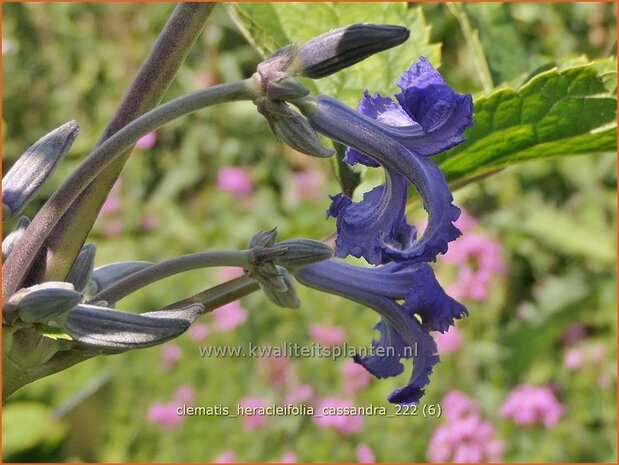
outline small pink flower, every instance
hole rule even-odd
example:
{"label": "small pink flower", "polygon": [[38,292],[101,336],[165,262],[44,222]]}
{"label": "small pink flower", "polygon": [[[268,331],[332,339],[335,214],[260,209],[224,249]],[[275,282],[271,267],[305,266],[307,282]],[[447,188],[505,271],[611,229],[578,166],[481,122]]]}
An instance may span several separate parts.
{"label": "small pink flower", "polygon": [[314,412],[313,420],[315,424],[321,428],[331,428],[336,430],[342,434],[348,436],[359,432],[364,429],[364,420],[362,415],[347,414],[346,409],[350,410],[354,405],[350,400],[333,397],[322,399],[318,407]]}
{"label": "small pink flower", "polygon": [[356,363],[352,360],[347,360],[342,366],[342,374],[344,381],[343,389],[346,394],[353,394],[369,386],[371,379],[370,373],[362,366]]}
{"label": "small pink flower", "polygon": [[121,207],[121,203],[120,192],[122,183],[121,178],[118,178],[112,187],[108,195],[99,212],[99,216],[108,216],[113,214],[119,211]]}
{"label": "small pink flower", "polygon": [[500,461],[503,448],[502,443],[496,438],[496,431],[492,423],[481,418],[478,413],[472,413],[464,416],[448,419],[447,423],[439,427],[434,431],[427,450],[427,457],[430,462],[456,462],[475,463]]}
{"label": "small pink flower", "polygon": [[357,445],[355,452],[357,463],[376,463],[375,457],[372,451],[368,445],[363,443]]}
{"label": "small pink flower", "polygon": [[111,219],[105,222],[103,226],[103,234],[107,237],[114,237],[120,235],[123,231],[124,227],[122,219],[118,218],[114,218],[116,219]]}
{"label": "small pink flower", "polygon": [[243,276],[244,272],[243,268],[237,267],[222,267],[217,270],[217,282],[221,283],[232,280],[238,277]]}
{"label": "small pink flower", "polygon": [[148,421],[154,424],[157,424],[167,429],[173,429],[179,426],[185,418],[177,414],[177,406],[172,404],[167,404],[155,403],[149,408],[148,415]]}
{"label": "small pink flower", "polygon": [[220,169],[217,179],[217,187],[220,189],[229,193],[234,197],[244,197],[252,193],[254,186],[251,178],[247,169],[238,167],[228,166]]}
{"label": "small pink flower", "polygon": [[148,133],[140,138],[136,143],[136,148],[143,150],[151,149],[156,144],[157,140],[157,135],[155,131]]}
{"label": "small pink flower", "polygon": [[568,346],[576,345],[579,342],[586,337],[586,329],[584,325],[580,323],[573,323],[566,328],[562,335],[563,343]]}
{"label": "small pink flower", "polygon": [[457,228],[461,230],[462,233],[465,233],[470,230],[474,228],[477,224],[476,219],[469,214],[467,210],[461,209],[461,213],[458,219],[454,223]]}
{"label": "small pink flower", "polygon": [[296,463],[297,461],[297,455],[293,452],[288,451],[284,453],[282,457],[278,463]]}
{"label": "small pink flower", "polygon": [[459,271],[456,281],[448,288],[448,293],[457,299],[468,299],[479,301],[487,300],[489,287],[493,278],[506,272],[506,266],[502,258],[502,249],[500,244],[484,234],[469,233],[455,241],[443,258],[444,262],[457,266]]}
{"label": "small pink flower", "polygon": [[335,326],[312,324],[309,328],[309,334],[313,341],[323,346],[338,346],[344,344],[346,337],[345,332],[343,328]]}
{"label": "small pink flower", "polygon": [[198,323],[191,326],[188,332],[188,336],[194,341],[199,342],[203,341],[207,337],[209,333],[209,329],[207,325]]}
{"label": "small pink flower", "polygon": [[310,385],[306,384],[300,384],[293,387],[288,393],[285,399],[285,404],[302,404],[311,402],[314,396],[314,389]]}
{"label": "small pink flower", "polygon": [[[265,427],[268,423],[268,416],[259,414],[259,410],[255,410],[248,414],[243,414],[243,423],[245,430],[251,431]],[[268,407],[270,404],[267,399],[259,397],[248,397],[241,400],[239,404],[243,409],[259,409]]]}
{"label": "small pink flower", "polygon": [[554,426],[560,419],[563,413],[563,406],[560,404],[552,390],[546,387],[537,387],[526,385],[521,385],[514,389],[500,408],[500,412],[501,416],[512,419],[517,425],[526,426],[537,424],[541,424],[547,427]]}
{"label": "small pink flower", "polygon": [[462,337],[460,332],[456,326],[450,326],[447,332],[443,333],[437,332],[433,333],[433,336],[436,342],[439,354],[443,355],[444,354],[452,353],[458,351],[462,344]]}
{"label": "small pink flower", "polygon": [[158,225],[158,221],[156,217],[152,215],[146,215],[141,218],[139,225],[139,228],[144,231],[151,231],[155,229]]}
{"label": "small pink flower", "polygon": [[589,354],[589,358],[591,362],[595,364],[599,364],[603,362],[605,357],[606,353],[605,347],[601,343],[597,343],[590,347]]}
{"label": "small pink flower", "polygon": [[478,413],[478,404],[461,392],[457,390],[451,390],[442,399],[441,404],[445,417],[450,421],[460,419]]}
{"label": "small pink flower", "polygon": [[164,371],[168,371],[172,369],[177,363],[180,359],[182,355],[182,351],[180,347],[174,344],[167,344],[162,347],[160,354],[161,358],[162,367]]}
{"label": "small pink flower", "polygon": [[218,456],[214,459],[213,459],[212,463],[235,463],[237,462],[236,453],[233,451],[229,450],[224,452]]}
{"label": "small pink flower", "polygon": [[216,330],[225,332],[230,331],[244,323],[247,318],[247,312],[238,301],[234,301],[212,311],[211,315],[214,321],[213,325]]}
{"label": "small pink flower", "polygon": [[172,403],[183,405],[181,404],[191,404],[194,402],[195,394],[195,390],[192,386],[184,385],[178,388],[173,395]]}
{"label": "small pink flower", "polygon": [[257,365],[258,372],[265,377],[268,383],[274,388],[281,388],[290,379],[291,373],[291,366],[290,359],[286,357],[281,357],[267,356],[259,359]]}
{"label": "small pink flower", "polygon": [[583,354],[581,349],[576,347],[572,347],[574,348],[569,349],[564,358],[564,364],[567,369],[571,371],[575,371],[581,368],[584,362],[583,358]]}

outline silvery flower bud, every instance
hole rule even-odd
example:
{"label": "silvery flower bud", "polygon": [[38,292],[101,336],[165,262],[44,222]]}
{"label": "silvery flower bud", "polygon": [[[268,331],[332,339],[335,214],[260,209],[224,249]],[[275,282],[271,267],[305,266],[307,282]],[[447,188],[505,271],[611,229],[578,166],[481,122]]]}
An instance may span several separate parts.
{"label": "silvery flower bud", "polygon": [[15,163],[3,178],[2,185],[3,221],[13,218],[23,210],[49,178],[63,156],[69,150],[79,131],[78,122],[70,121],[44,136],[29,148]]}
{"label": "silvery flower bud", "polygon": [[277,227],[273,228],[273,229],[265,231],[261,231],[253,235],[250,239],[248,244],[249,248],[263,247],[265,248],[272,247],[276,241],[277,235]]}
{"label": "silvery flower bud", "polygon": [[14,294],[9,300],[8,305],[12,310],[16,311],[19,318],[26,323],[45,322],[61,316],[73,309],[82,299],[82,294],[76,291],[70,283],[60,282],[48,282],[23,289]]}
{"label": "silvery flower bud", "polygon": [[2,257],[3,261],[5,261],[15,246],[19,241],[23,235],[30,222],[29,218],[23,215],[19,220],[16,229],[9,233],[6,237],[2,242]]}
{"label": "silvery flower bud", "polygon": [[142,270],[152,265],[152,262],[140,261],[127,261],[125,262],[119,262],[110,264],[100,267],[94,269],[88,287],[87,295],[94,295],[100,292],[119,281],[134,273]]}
{"label": "silvery flower bud", "polygon": [[294,149],[305,154],[322,158],[327,158],[333,155],[335,151],[324,146],[315,131],[304,117],[295,112],[289,117],[272,117],[272,128],[275,135],[285,143]]}
{"label": "silvery flower bud", "polygon": [[65,331],[80,345],[105,353],[121,352],[132,349],[150,347],[174,338],[185,332],[196,318],[203,313],[204,306],[200,304],[193,304],[180,309],[170,310],[163,310],[139,314],[120,311],[107,308],[81,304],[70,312],[64,324]]}
{"label": "silvery flower bud", "polygon": [[282,275],[287,290],[283,292],[279,292],[267,287],[260,285],[261,288],[267,297],[275,304],[284,308],[291,308],[295,309],[300,307],[301,303],[297,295],[294,280],[290,274],[285,268],[277,267],[278,272]]}
{"label": "silvery flower bud", "polygon": [[93,271],[96,249],[95,244],[85,244],[82,248],[76,259],[66,280],[67,282],[72,283],[75,289],[81,292],[85,289],[89,281]]}
{"label": "silvery flower bud", "polygon": [[263,286],[278,292],[284,292],[288,289],[283,276],[272,261],[267,261],[255,267],[251,271],[250,269],[247,275],[255,279]]}
{"label": "silvery flower bud", "polygon": [[319,78],[327,76],[359,62],[376,53],[399,45],[408,39],[409,31],[404,27],[392,25],[360,24],[354,24],[333,30],[315,37],[299,47],[295,62],[291,67],[299,74],[311,78]]}
{"label": "silvery flower bud", "polygon": [[275,263],[293,272],[302,267],[326,260],[333,257],[334,251],[330,246],[320,241],[302,238],[297,238],[283,241],[277,244],[275,249],[286,249],[285,253],[273,259]]}

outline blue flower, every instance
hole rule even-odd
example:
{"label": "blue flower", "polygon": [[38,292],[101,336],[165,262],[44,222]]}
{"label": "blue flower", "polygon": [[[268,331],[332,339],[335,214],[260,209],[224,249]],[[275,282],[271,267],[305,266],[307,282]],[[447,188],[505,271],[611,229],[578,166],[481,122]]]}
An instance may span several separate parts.
{"label": "blue flower", "polygon": [[[434,261],[439,253],[445,253],[449,242],[457,238],[461,232],[452,224],[460,215],[460,210],[452,204],[453,198],[443,175],[438,168],[428,157],[463,141],[462,133],[472,122],[472,96],[456,94],[446,85],[440,74],[422,57],[397,81],[403,92],[395,96],[400,104],[378,95],[371,97],[366,93],[359,107],[360,113],[329,97],[320,96],[306,113],[311,125],[318,131],[348,146],[346,158],[349,163],[361,163],[371,166],[384,166],[386,182],[365,195],[361,202],[354,202],[342,194],[335,195],[327,216],[337,217],[336,256],[344,258],[349,255],[364,259],[373,264],[387,263],[391,261]],[[427,227],[422,237],[417,240],[415,228],[407,224],[404,211],[406,204],[408,181],[415,186],[429,215]]]}
{"label": "blue flower", "polygon": [[[329,137],[364,153],[379,161],[385,170],[386,183],[367,195],[361,203],[355,203],[342,196],[336,196],[328,213],[337,217],[338,237],[336,241],[336,256],[343,258],[349,254],[366,259],[369,263],[376,264],[392,261],[408,261],[423,262],[434,261],[438,253],[446,253],[448,243],[459,236],[461,232],[452,224],[460,215],[460,210],[452,204],[453,199],[443,174],[430,159],[417,155],[389,135],[390,128],[360,113],[329,97],[321,96],[316,98],[310,110],[305,110],[311,125],[318,131]],[[424,207],[428,213],[428,224],[422,237],[416,240],[413,228],[407,225],[404,213],[406,198],[406,181],[412,183],[420,194]]]}
{"label": "blue flower", "polygon": [[453,321],[466,315],[467,311],[463,306],[447,295],[437,282],[431,268],[425,263],[391,263],[380,267],[366,268],[358,267],[336,260],[331,259],[300,269],[295,276],[299,282],[307,286],[344,297],[374,309],[383,317],[375,327],[380,333],[379,339],[372,342],[374,352],[366,357],[356,357],[355,361],[363,366],[376,377],[381,378],[399,375],[404,370],[401,359],[414,358],[412,375],[407,385],[393,392],[389,397],[390,402],[402,404],[417,403],[423,394],[434,365],[439,361],[435,343],[429,331],[446,331]]}

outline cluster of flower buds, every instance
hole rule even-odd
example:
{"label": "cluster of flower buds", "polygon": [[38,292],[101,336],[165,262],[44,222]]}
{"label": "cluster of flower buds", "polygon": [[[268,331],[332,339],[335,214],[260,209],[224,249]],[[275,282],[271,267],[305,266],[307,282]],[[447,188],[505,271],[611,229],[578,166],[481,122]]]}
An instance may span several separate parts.
{"label": "cluster of flower buds", "polygon": [[256,76],[262,86],[262,95],[254,100],[258,110],[266,119],[273,133],[286,144],[298,151],[309,155],[323,158],[332,156],[335,152],[323,145],[318,136],[305,117],[289,106],[286,102],[294,102],[307,96],[310,92],[294,77],[299,76],[316,79],[330,75],[361,61],[373,54],[400,44],[409,38],[408,29],[400,26],[365,24],[356,24],[339,28],[318,36],[299,46],[289,45],[277,50],[258,66]]}

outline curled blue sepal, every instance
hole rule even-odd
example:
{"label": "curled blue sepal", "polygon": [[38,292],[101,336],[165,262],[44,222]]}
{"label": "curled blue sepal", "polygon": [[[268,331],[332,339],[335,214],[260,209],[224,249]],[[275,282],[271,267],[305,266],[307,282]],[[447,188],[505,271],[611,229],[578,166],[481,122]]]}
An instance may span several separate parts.
{"label": "curled blue sepal", "polygon": [[202,313],[204,306],[200,304],[193,304],[180,309],[155,311],[139,314],[129,313],[98,306],[81,304],[70,312],[63,326],[65,330],[79,346],[103,353],[116,353],[138,348],[144,348],[163,343],[180,335],[186,331],[194,320]]}
{"label": "curled blue sepal", "polygon": [[[380,333],[379,339],[373,341],[373,348],[383,348],[367,357],[356,357],[355,361],[363,366],[371,373],[380,378],[395,376],[403,372],[402,358],[413,358],[413,372],[408,385],[393,392],[389,398],[392,403],[417,403],[424,393],[423,388],[427,384],[434,365],[439,361],[436,345],[429,331],[438,330],[466,314],[466,308],[447,296],[434,277],[431,269],[426,263],[391,263],[384,266],[372,268],[362,268],[332,259],[300,269],[295,275],[296,279],[306,286],[347,298],[369,307],[378,312],[382,318],[376,327]],[[404,298],[403,304],[398,303]]]}
{"label": "curled blue sepal", "polygon": [[[452,204],[453,198],[443,175],[438,167],[428,158],[417,155],[400,143],[389,134],[390,127],[357,112],[336,100],[325,96],[319,96],[311,105],[304,109],[312,126],[318,131],[337,141],[362,152],[376,160],[385,168],[386,182],[381,188],[367,194],[362,202],[356,203],[341,196],[336,197],[328,213],[338,218],[338,237],[342,235],[335,255],[342,256],[347,252],[365,259],[374,264],[390,261],[434,261],[439,253],[446,253],[449,242],[455,240],[461,233],[453,223],[460,216],[460,210]],[[427,226],[421,238],[414,240],[414,229],[406,224],[404,213],[406,198],[406,184],[403,180],[411,182],[419,192],[428,215]]]}

